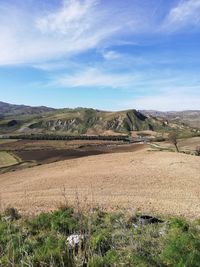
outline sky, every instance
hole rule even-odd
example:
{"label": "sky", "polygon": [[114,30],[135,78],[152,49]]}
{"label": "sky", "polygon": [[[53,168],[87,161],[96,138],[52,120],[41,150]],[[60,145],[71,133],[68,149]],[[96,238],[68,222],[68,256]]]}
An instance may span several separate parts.
{"label": "sky", "polygon": [[0,0],[0,101],[18,104],[24,104],[36,106],[43,105],[59,108],[66,107],[88,107],[107,110],[146,109],[166,111],[171,110],[200,110],[200,0],[44,0]]}

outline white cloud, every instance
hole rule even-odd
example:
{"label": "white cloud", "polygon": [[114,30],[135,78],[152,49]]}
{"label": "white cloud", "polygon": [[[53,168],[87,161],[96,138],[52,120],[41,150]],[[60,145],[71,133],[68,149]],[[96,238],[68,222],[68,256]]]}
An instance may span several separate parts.
{"label": "white cloud", "polygon": [[191,26],[200,26],[200,0],[182,0],[184,1],[180,1],[178,5],[173,8],[172,8],[163,25],[163,29],[167,29],[171,31],[174,31],[179,29],[183,27]]}
{"label": "white cloud", "polygon": [[53,71],[60,70],[66,68],[66,62],[58,61],[59,62],[54,61],[56,62],[48,62],[39,64],[35,64],[31,66],[33,67],[40,70],[47,71]]}
{"label": "white cloud", "polygon": [[[160,27],[155,25],[155,18],[151,16],[150,11],[156,7],[151,6],[151,10],[147,5],[142,5],[140,1],[116,1],[115,5],[108,1],[96,0],[63,0],[63,4],[59,7],[49,10],[44,8],[40,10],[36,9],[32,12],[31,5],[25,3],[32,2],[33,6],[35,1],[27,1],[23,2],[23,7],[12,4],[6,3],[6,1],[0,1],[0,65],[9,65],[27,63],[36,64],[71,56],[94,48],[100,50],[107,48],[103,55],[106,60],[112,60],[120,58],[120,54],[108,48],[113,45],[131,45],[136,44],[134,38],[123,38],[127,33],[130,37],[134,33],[143,34],[146,32],[154,32]],[[177,6],[172,9],[166,19],[162,28],[174,30],[186,25],[200,25],[200,0],[185,0],[180,2]],[[43,7],[46,7],[44,2]]]}
{"label": "white cloud", "polygon": [[[91,17],[87,16],[95,6],[98,2],[95,0],[86,0],[81,3],[80,1],[75,0],[71,0],[69,1],[65,1],[62,9],[54,13],[49,14],[45,17],[39,18],[36,23],[37,26],[41,32],[46,33],[53,33],[65,35],[71,34],[71,31],[73,31],[76,29],[75,35],[79,35],[86,30],[87,30],[91,27],[90,23]],[[83,25],[80,24],[83,23]]]}
{"label": "white cloud", "polygon": [[102,56],[103,54],[104,59],[109,60],[115,60],[120,58],[121,57],[123,56],[121,54],[116,52],[117,51],[103,51]]}
{"label": "white cloud", "polygon": [[[138,23],[137,12],[126,10],[123,12],[116,7],[109,7],[109,5],[100,5],[101,1],[93,0],[65,0],[60,8],[52,12],[52,10],[43,14],[36,12],[32,13],[30,9],[18,9],[8,5],[4,9],[4,5],[0,2],[0,12],[2,8],[5,11],[0,13],[0,65],[28,63],[39,63],[50,60],[58,59],[64,56],[68,57],[78,53],[102,46],[105,41],[114,40],[116,35],[119,37],[121,33],[132,31],[138,31],[141,27]],[[122,14],[128,12],[126,17]]]}
{"label": "white cloud", "polygon": [[94,68],[89,68],[82,72],[71,75],[66,75],[59,77],[56,78],[51,85],[57,85],[67,87],[105,87],[120,88],[122,89],[127,87],[131,87],[136,80],[137,80],[137,76],[135,76],[132,74],[118,74],[106,73]]}

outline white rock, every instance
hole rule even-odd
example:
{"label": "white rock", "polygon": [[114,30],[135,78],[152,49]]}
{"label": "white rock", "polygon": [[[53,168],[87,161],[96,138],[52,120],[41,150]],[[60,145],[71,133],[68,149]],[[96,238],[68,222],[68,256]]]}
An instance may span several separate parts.
{"label": "white rock", "polygon": [[69,246],[74,248],[75,247],[79,245],[81,241],[83,241],[84,236],[82,235],[72,234],[74,235],[70,235],[67,239],[67,243]]}

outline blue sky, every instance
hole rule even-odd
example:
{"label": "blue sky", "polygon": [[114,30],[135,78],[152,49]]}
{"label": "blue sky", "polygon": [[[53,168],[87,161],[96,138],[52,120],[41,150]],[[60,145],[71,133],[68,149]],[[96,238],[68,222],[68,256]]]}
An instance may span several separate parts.
{"label": "blue sky", "polygon": [[34,105],[45,105],[55,107],[90,107],[108,110],[118,110],[131,108],[142,109],[173,110],[200,109],[200,0],[50,0],[0,0],[0,100],[12,103]]}

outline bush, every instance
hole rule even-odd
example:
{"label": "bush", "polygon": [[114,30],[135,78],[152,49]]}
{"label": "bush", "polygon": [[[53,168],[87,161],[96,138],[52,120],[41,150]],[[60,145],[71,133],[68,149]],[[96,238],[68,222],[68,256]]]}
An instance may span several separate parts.
{"label": "bush", "polygon": [[197,146],[195,150],[195,154],[198,156],[200,156],[200,146]]}
{"label": "bush", "polygon": [[105,267],[103,257],[99,256],[94,256],[89,260],[88,265],[88,267]]}
{"label": "bush", "polygon": [[199,232],[195,231],[186,232],[179,229],[177,231],[177,229],[170,232],[170,233],[166,240],[166,243],[163,250],[161,258],[162,258],[163,262],[166,266],[174,266],[195,267],[199,267],[200,259],[200,239]]}
{"label": "bush", "polygon": [[111,248],[112,243],[112,239],[110,231],[106,229],[102,229],[97,231],[92,235],[90,244],[92,251],[93,251],[100,254],[101,255],[105,255],[107,251]]}
{"label": "bush", "polygon": [[74,217],[73,216],[73,211],[70,207],[69,209],[61,210],[56,211],[52,213],[42,213],[38,216],[28,222],[29,228],[29,230],[33,233],[37,233],[38,230],[53,230],[57,231],[66,235],[73,232],[78,229],[78,220]]}

